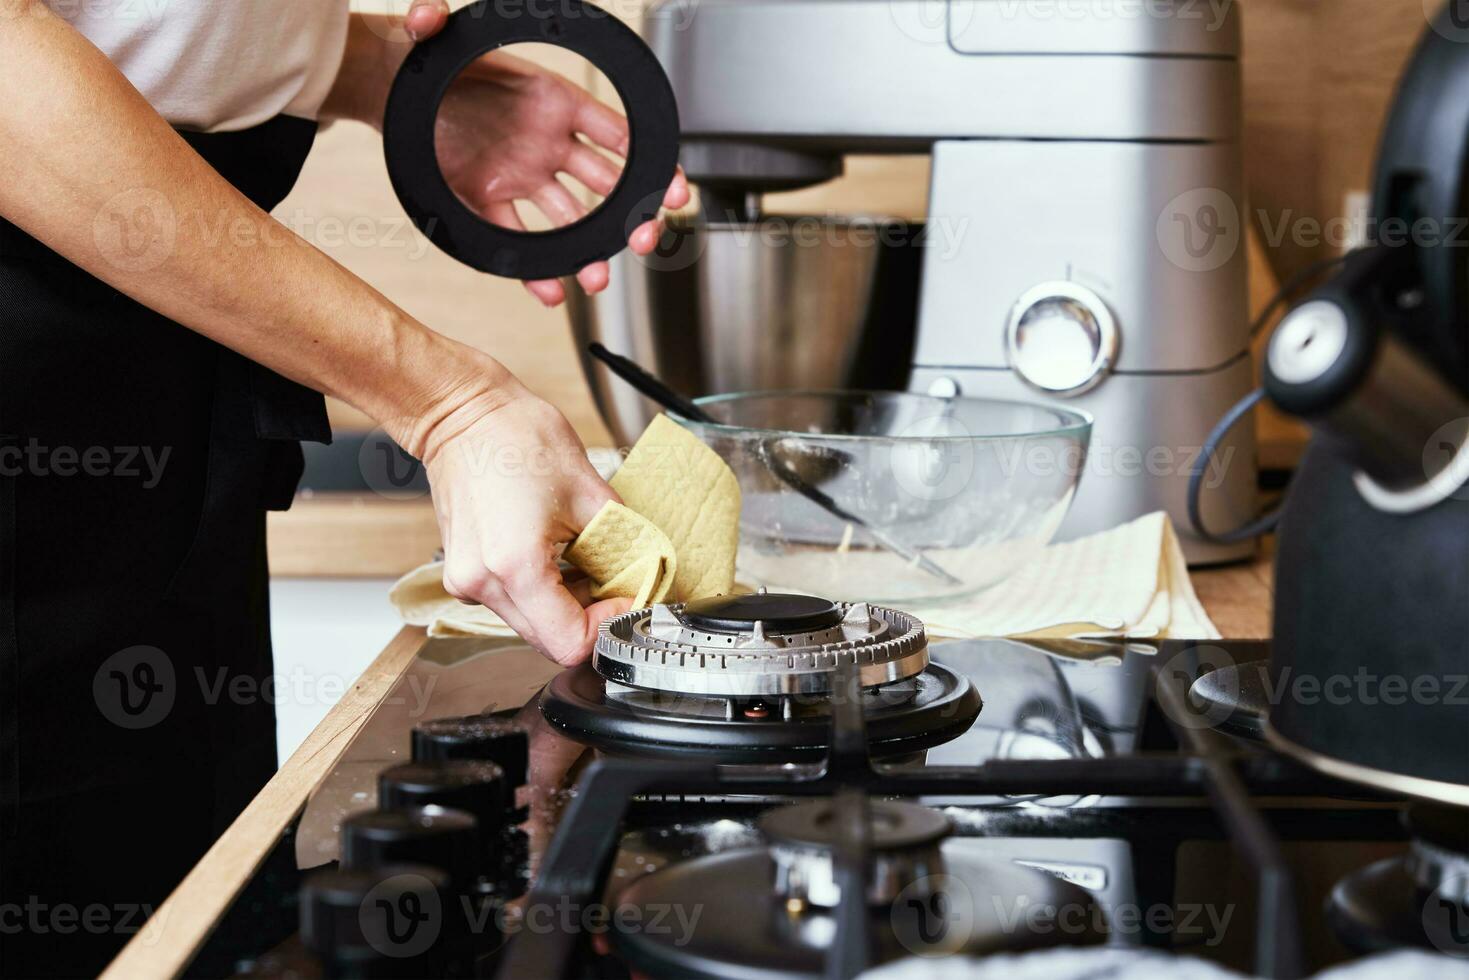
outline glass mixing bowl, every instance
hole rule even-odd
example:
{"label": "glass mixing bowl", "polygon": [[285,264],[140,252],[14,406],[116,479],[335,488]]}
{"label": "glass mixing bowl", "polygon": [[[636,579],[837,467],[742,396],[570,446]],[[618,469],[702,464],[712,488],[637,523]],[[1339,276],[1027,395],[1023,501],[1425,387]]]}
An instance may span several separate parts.
{"label": "glass mixing bowl", "polygon": [[[676,419],[718,453],[736,473],[743,494],[737,576],[743,584],[814,593],[838,600],[907,603],[957,599],[992,585],[1035,556],[1051,540],[1071,504],[1085,461],[1093,420],[1083,412],[1027,403],[971,398],[941,398],[909,393],[845,391],[783,391],[711,396],[696,401],[717,423]],[[812,488],[857,521],[836,516],[801,490]]]}

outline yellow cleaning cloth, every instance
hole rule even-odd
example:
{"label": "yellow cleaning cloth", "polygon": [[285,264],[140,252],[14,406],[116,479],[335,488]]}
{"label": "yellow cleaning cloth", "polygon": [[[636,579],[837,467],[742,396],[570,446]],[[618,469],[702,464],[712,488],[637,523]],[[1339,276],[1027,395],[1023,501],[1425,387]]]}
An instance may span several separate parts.
{"label": "yellow cleaning cloth", "polygon": [[[732,591],[741,499],[737,478],[721,458],[688,431],[661,414],[646,429],[610,482],[624,503],[607,502],[562,556],[593,579],[593,598],[630,597],[636,609],[664,601],[680,601]],[[442,589],[442,562],[435,562],[408,573],[393,586],[389,597],[408,624],[427,626],[430,636],[511,635],[512,631],[486,607],[462,605]]]}
{"label": "yellow cleaning cloth", "polygon": [[[720,457],[693,434],[661,414],[650,423],[610,482],[633,518],[644,518],[667,536],[676,559],[671,589],[665,594],[674,602],[730,592],[733,587],[741,498],[737,477]],[[581,564],[578,556],[606,547],[595,518],[567,550],[566,558],[598,579],[591,567]],[[611,563],[624,567],[648,550],[641,550]],[[637,593],[623,591],[608,594],[631,596]],[[607,504],[603,513],[617,505]]]}
{"label": "yellow cleaning cloth", "polygon": [[667,535],[649,519],[624,505],[609,501],[566,549],[564,556],[567,561],[588,574],[593,581],[592,596],[597,599],[618,596],[634,599],[634,608],[665,601],[674,586],[678,564],[676,548]]}

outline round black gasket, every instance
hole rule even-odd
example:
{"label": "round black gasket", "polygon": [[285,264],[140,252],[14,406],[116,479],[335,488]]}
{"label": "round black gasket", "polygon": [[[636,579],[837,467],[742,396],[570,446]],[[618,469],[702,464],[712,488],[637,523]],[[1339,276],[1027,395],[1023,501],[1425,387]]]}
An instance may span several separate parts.
{"label": "round black gasket", "polygon": [[[609,695],[606,681],[589,662],[555,675],[538,696],[541,714],[555,729],[573,739],[616,754],[661,757],[691,757],[727,763],[819,761],[827,756],[831,727],[829,708],[817,698],[788,722],[776,714],[766,719],[727,718],[720,699],[630,690],[622,697]],[[980,695],[965,676],[939,663],[933,663],[915,679],[916,695],[890,701],[875,695],[865,718],[870,751],[874,757],[916,752],[957,738],[971,727],[983,708]]]}
{"label": "round black gasket", "polygon": [[[588,264],[611,257],[625,247],[630,231],[656,215],[677,166],[679,139],[678,112],[671,85],[653,53],[635,32],[606,11],[578,0],[551,0],[508,3],[503,0],[480,0],[453,13],[441,33],[415,46],[397,73],[387,101],[383,127],[384,148],[391,185],[410,219],[440,249],[472,268],[509,278],[548,279],[573,274]],[[561,46],[586,58],[607,77],[619,95],[629,121],[630,140],[623,173],[609,196],[588,215],[568,226],[543,233],[494,226],[464,205],[448,184],[435,156],[434,129],[439,106],[452,82],[477,58],[495,49],[523,41]]]}

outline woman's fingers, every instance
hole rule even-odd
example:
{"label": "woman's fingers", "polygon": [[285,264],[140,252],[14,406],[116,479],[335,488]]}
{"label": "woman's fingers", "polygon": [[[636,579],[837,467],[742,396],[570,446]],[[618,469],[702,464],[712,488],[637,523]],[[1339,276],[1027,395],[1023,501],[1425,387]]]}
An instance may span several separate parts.
{"label": "woman's fingers", "polygon": [[564,186],[552,176],[531,193],[531,200],[554,226],[563,226],[573,223],[586,214],[588,208]]}
{"label": "woman's fingers", "polygon": [[[587,207],[553,177],[532,193],[532,201],[553,224],[559,226],[570,225],[587,214]],[[606,262],[597,262],[583,268],[575,275],[579,284],[589,294],[598,292],[606,288],[610,277],[610,269]]]}
{"label": "woman's fingers", "polygon": [[[493,223],[508,228],[524,231],[525,227],[511,201],[500,201],[487,204],[484,209],[485,218]],[[524,283],[526,289],[544,305],[552,308],[565,300],[565,292],[560,282],[553,280],[529,280]]]}
{"label": "woman's fingers", "polygon": [[691,196],[687,179],[682,167],[678,165],[673,179],[664,197],[663,206],[672,209],[680,209],[689,203]]}
{"label": "woman's fingers", "polygon": [[548,560],[539,567],[522,569],[507,578],[506,587],[518,611],[535,624],[536,646],[561,665],[571,665],[583,661],[590,652],[600,621],[630,607],[630,599],[607,599],[584,609],[562,582],[554,563]]}
{"label": "woman's fingers", "polygon": [[611,193],[621,176],[621,168],[605,156],[580,141],[575,141],[564,164],[565,171],[593,192],[604,197]]}
{"label": "woman's fingers", "polygon": [[422,41],[438,33],[446,25],[449,12],[448,0],[415,0],[404,17],[403,27],[410,38],[416,42]]}
{"label": "woman's fingers", "polygon": [[662,222],[657,219],[653,219],[637,227],[629,237],[629,246],[635,254],[642,255],[650,254],[656,247],[662,233]]}
{"label": "woman's fingers", "polygon": [[629,136],[627,119],[620,113],[594,98],[589,96],[583,100],[572,123],[575,130],[584,134],[596,144],[623,157],[627,156]]}
{"label": "woman's fingers", "polygon": [[527,619],[516,606],[499,578],[484,567],[482,562],[461,558],[456,553],[446,557],[443,579],[445,590],[462,603],[469,605],[483,605],[498,616],[514,631],[529,642],[535,643],[535,634]]}

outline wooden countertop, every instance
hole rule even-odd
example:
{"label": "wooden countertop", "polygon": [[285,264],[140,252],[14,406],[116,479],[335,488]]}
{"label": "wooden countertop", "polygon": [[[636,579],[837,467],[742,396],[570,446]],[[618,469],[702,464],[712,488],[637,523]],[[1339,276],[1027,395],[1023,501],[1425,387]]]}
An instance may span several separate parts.
{"label": "wooden countertop", "polygon": [[1274,537],[1270,536],[1262,543],[1259,555],[1251,562],[1220,567],[1193,570],[1190,576],[1197,594],[1221,634],[1228,639],[1267,639],[1272,635],[1271,622],[1273,611]]}
{"label": "wooden countertop", "polygon": [[[427,637],[421,628],[404,627],[207,853],[103,974],[103,978],[152,980],[181,974],[221,917],[273,847],[282,832],[300,812],[313,788],[331,771],[351,741],[413,659]],[[1192,578],[1197,594],[1224,637],[1234,639],[1258,639],[1270,636],[1273,545],[1269,541],[1252,563],[1194,571]]]}

